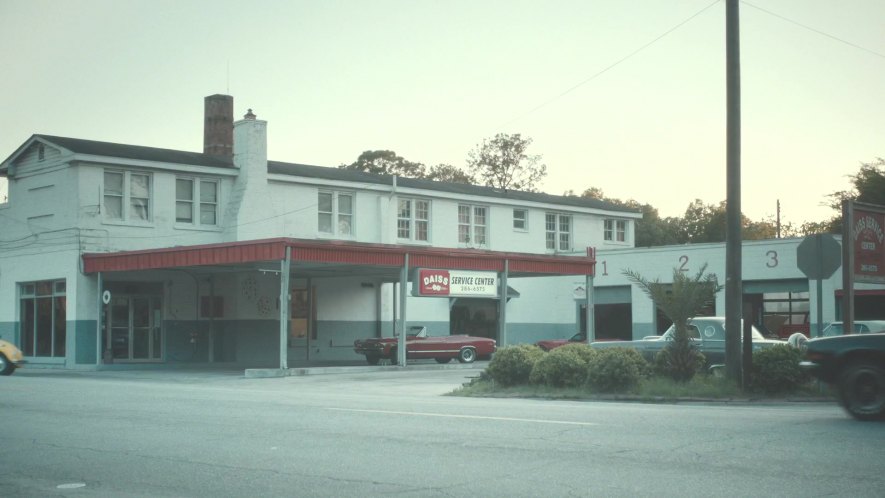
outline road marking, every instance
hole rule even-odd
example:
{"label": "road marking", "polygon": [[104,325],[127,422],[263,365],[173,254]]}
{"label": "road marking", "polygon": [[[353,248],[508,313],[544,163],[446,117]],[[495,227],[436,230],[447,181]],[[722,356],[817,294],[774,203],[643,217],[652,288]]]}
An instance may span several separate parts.
{"label": "road marking", "polygon": [[57,489],[76,489],[85,487],[87,485],[84,483],[70,483],[66,484],[61,484],[57,486]]}
{"label": "road marking", "polygon": [[403,415],[429,417],[456,418],[470,419],[491,420],[521,422],[567,425],[590,426],[598,425],[597,423],[583,422],[531,419],[504,417],[481,416],[475,415],[463,415],[438,413],[416,412],[393,411],[361,409],[331,408],[328,410],[355,412]]}

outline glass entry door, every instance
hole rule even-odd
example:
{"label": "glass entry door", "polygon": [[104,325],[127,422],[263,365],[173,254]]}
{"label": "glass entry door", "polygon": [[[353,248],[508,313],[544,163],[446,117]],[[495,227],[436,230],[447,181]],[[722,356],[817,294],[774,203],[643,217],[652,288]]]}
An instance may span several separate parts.
{"label": "glass entry door", "polygon": [[114,360],[131,361],[156,361],[162,359],[162,331],[161,298],[154,296],[114,296],[106,309],[106,322],[105,349]]}

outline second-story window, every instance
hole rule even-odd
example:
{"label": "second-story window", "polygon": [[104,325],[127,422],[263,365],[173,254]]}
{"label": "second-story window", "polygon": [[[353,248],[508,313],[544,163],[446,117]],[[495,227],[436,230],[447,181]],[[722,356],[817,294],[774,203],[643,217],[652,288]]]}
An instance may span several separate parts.
{"label": "second-story window", "polygon": [[349,193],[320,191],[318,194],[318,232],[326,235],[342,237],[351,237],[353,224],[353,194]]}
{"label": "second-story window", "polygon": [[524,231],[528,230],[528,215],[526,209],[513,209],[513,229],[519,231]]}
{"label": "second-story window", "polygon": [[627,222],[623,220],[606,219],[604,222],[604,240],[609,241],[626,242],[626,228]]}
{"label": "second-story window", "polygon": [[552,213],[545,214],[546,249],[549,251],[571,251],[571,217],[568,215]]}
{"label": "second-story window", "polygon": [[475,245],[486,245],[487,241],[487,208],[482,206],[458,205],[458,235],[459,243]]}
{"label": "second-story window", "polygon": [[104,171],[103,198],[104,218],[108,220],[129,221],[150,221],[151,178],[149,174],[131,172],[127,171]]}
{"label": "second-story window", "polygon": [[397,222],[397,239],[425,242],[429,241],[430,215],[430,201],[418,199],[399,199],[398,205]]}
{"label": "second-story window", "polygon": [[176,222],[204,226],[217,226],[218,198],[218,181],[208,180],[185,178],[176,178]]}

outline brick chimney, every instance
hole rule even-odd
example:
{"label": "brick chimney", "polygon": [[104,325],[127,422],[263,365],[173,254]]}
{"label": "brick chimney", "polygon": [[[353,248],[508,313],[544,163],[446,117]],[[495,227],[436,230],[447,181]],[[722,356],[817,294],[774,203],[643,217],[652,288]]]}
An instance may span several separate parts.
{"label": "brick chimney", "polygon": [[204,153],[218,156],[231,157],[233,153],[233,97],[228,95],[216,94],[204,98]]}

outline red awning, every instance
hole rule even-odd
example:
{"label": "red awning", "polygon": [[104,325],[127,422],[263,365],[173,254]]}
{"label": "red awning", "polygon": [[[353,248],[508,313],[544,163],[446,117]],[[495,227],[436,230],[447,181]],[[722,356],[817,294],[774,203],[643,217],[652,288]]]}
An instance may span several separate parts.
{"label": "red awning", "polygon": [[86,273],[150,270],[214,265],[218,266],[281,260],[285,258],[286,248],[291,248],[291,259],[294,264],[301,262],[387,267],[402,267],[407,253],[410,268],[418,267],[469,270],[502,271],[506,260],[510,274],[565,275],[595,275],[595,258],[591,256],[564,256],[485,251],[470,249],[450,249],[382,244],[370,244],[341,241],[324,241],[278,238],[252,241],[177,247],[110,253],[87,253],[82,256]]}

